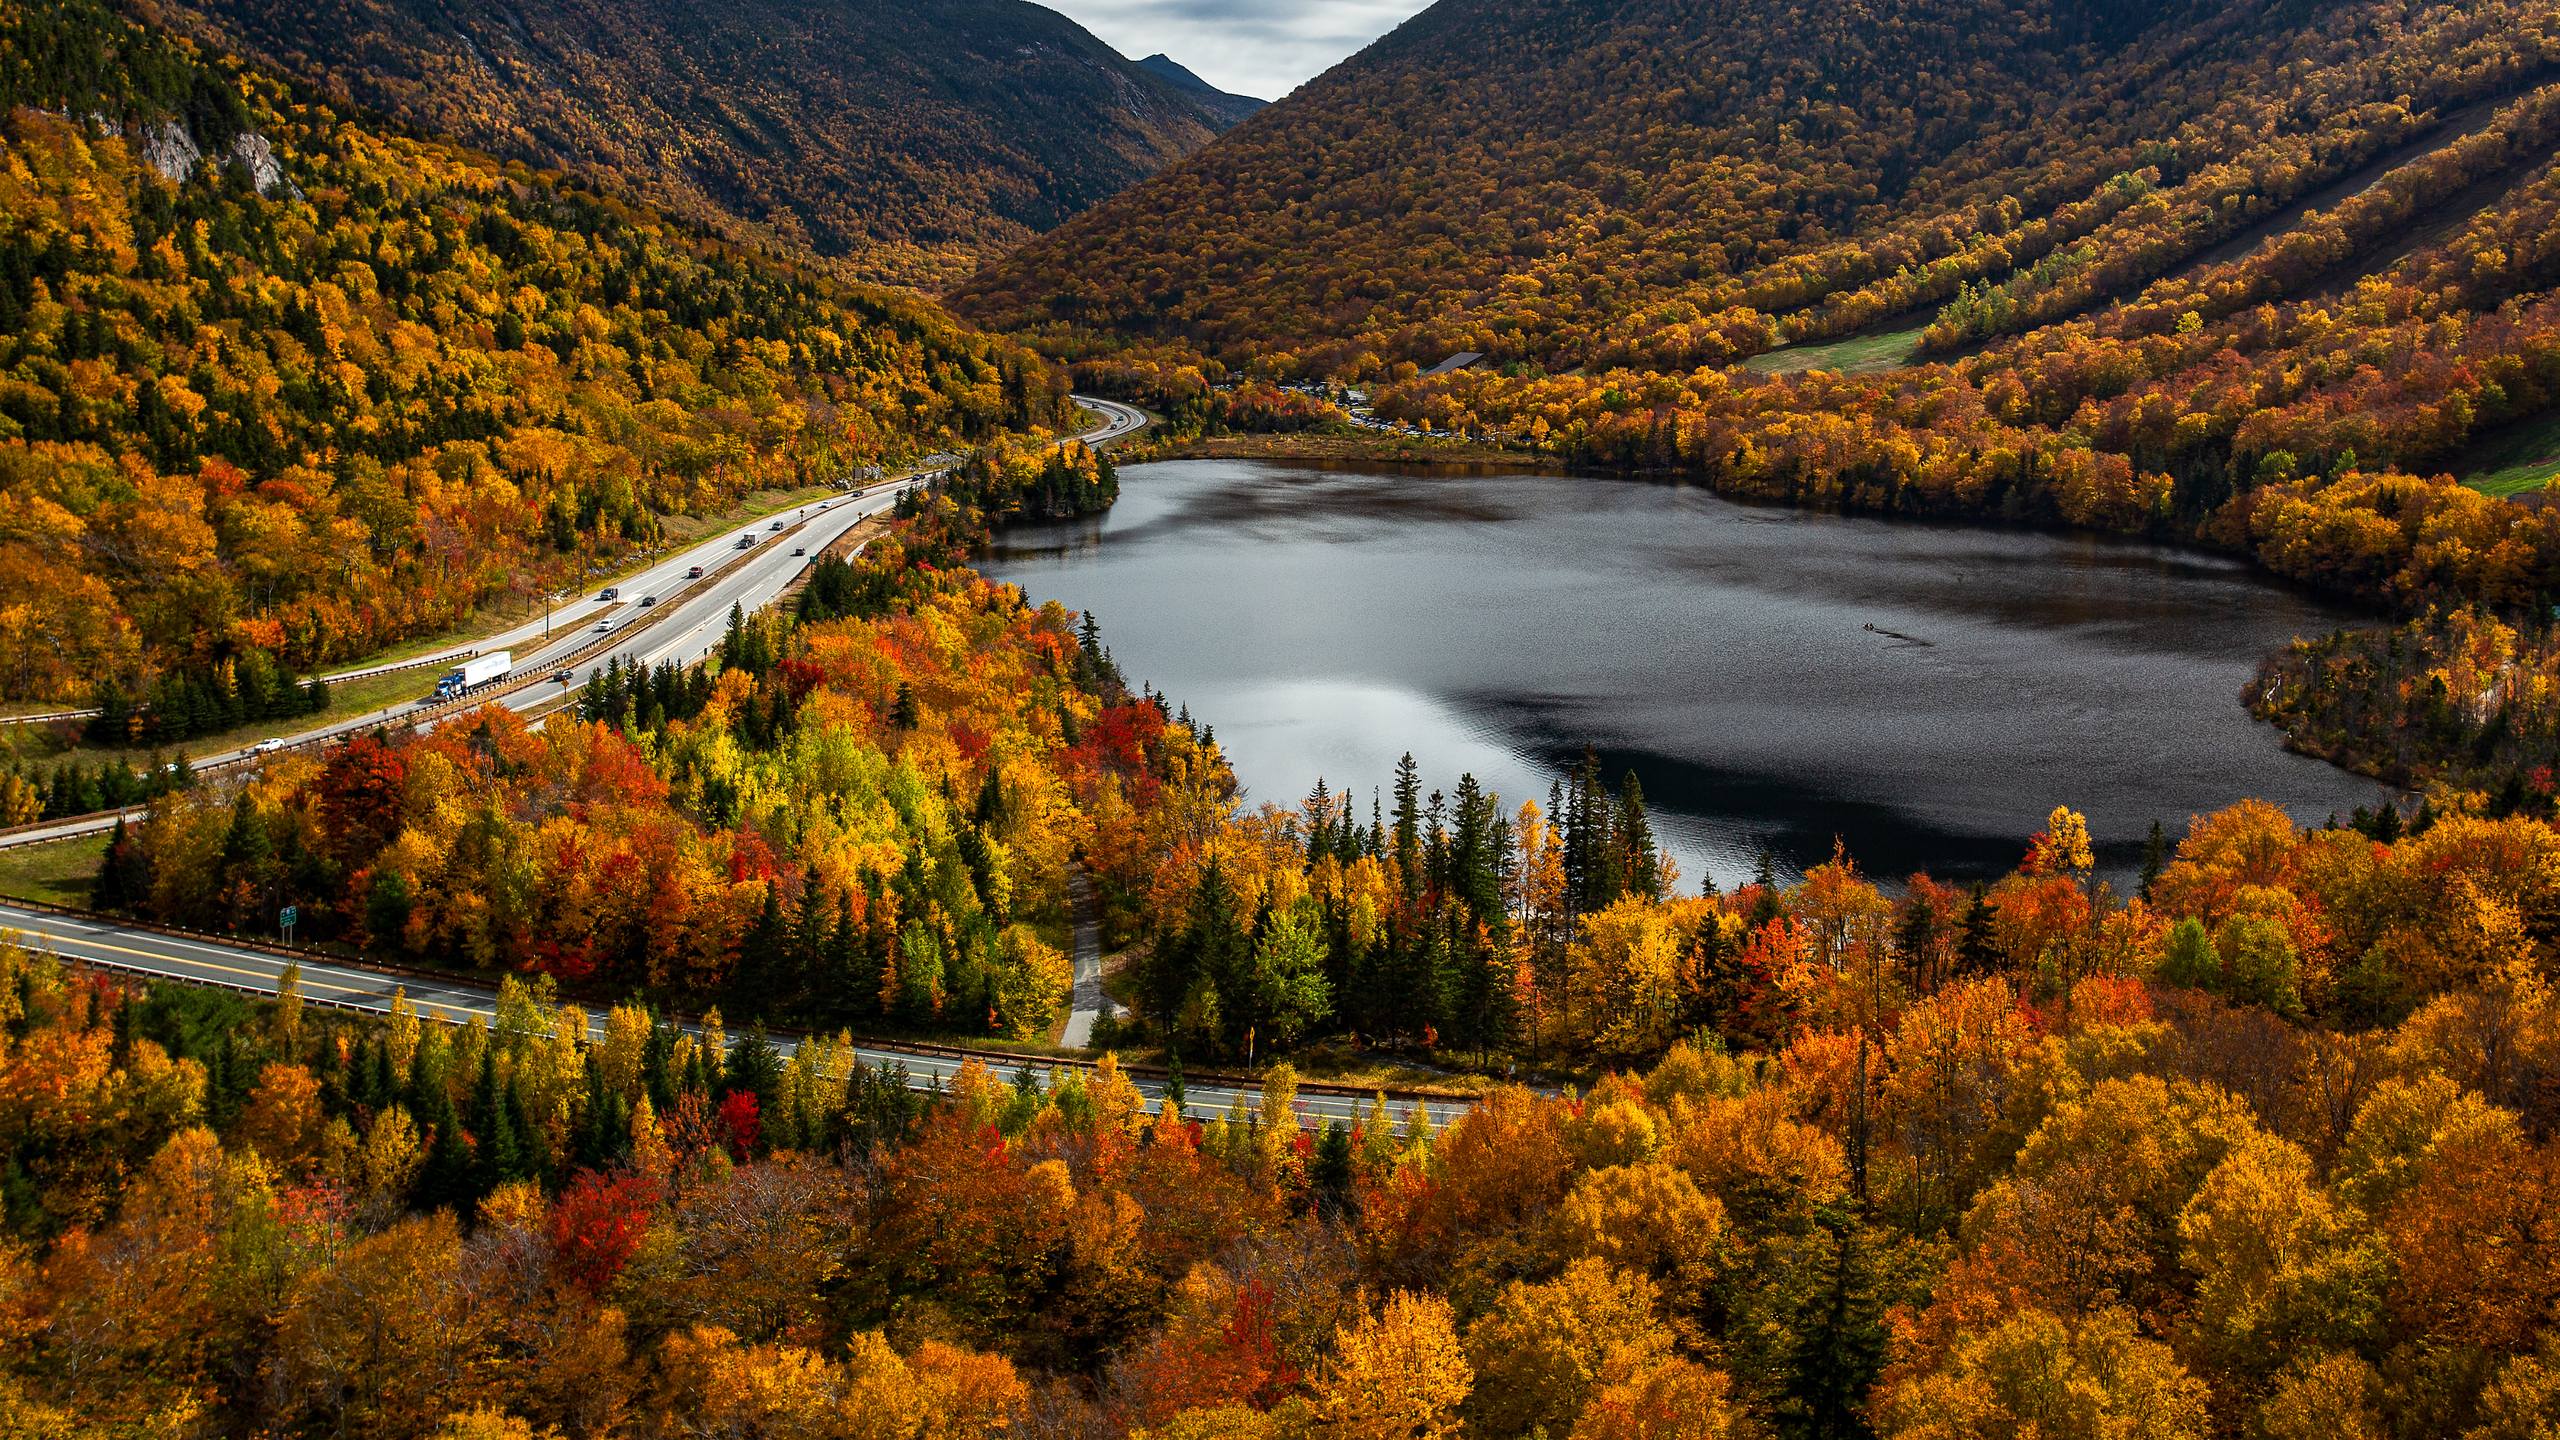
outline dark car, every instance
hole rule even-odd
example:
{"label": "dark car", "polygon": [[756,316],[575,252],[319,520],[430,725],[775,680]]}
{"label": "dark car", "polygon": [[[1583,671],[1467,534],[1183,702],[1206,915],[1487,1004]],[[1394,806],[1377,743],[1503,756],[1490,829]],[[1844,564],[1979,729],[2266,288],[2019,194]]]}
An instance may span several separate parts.
{"label": "dark car", "polygon": [[650,596],[644,596],[639,603],[642,608],[652,608],[659,602],[656,596],[652,595]]}

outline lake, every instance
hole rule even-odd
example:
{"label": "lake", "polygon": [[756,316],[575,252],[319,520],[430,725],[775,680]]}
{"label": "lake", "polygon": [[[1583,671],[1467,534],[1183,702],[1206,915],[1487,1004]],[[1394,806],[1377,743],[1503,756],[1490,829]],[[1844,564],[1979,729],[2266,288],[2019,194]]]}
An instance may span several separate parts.
{"label": "lake", "polygon": [[2353,619],[2213,555],[2095,538],[1857,518],[1733,504],[1699,488],[1655,481],[1236,461],[1173,461],[1126,468],[1118,506],[1092,521],[1010,527],[999,535],[984,572],[1093,615],[1131,684],[1150,683],[1214,728],[1251,799],[1295,803],[1321,778],[1367,801],[1409,749],[1430,790],[1470,772],[1516,809],[1595,747],[1611,775],[1634,768],[1688,889],[1705,869],[1725,887],[1747,878],[1764,847],[1787,874],[1827,858],[1837,836],[1870,873],[1981,877],[2007,871],[2056,803],[2085,811],[2110,874],[2130,874],[2155,818],[2177,835],[2187,817],[2254,795],[2314,824],[2387,797],[2384,787],[2284,749],[2238,698],[2262,657],[2297,634],[2324,632]]}

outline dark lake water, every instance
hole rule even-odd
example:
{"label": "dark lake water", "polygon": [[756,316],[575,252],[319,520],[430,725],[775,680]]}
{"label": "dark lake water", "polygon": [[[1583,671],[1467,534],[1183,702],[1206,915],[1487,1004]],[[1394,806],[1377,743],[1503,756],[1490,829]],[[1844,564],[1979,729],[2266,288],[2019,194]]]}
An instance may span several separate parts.
{"label": "dark lake water", "polygon": [[2130,871],[2153,819],[2177,833],[2187,817],[2254,795],[2312,824],[2384,797],[2381,786],[2281,749],[2275,730],[2251,721],[2237,697],[2263,655],[2295,635],[2328,630],[2349,619],[2219,557],[2095,539],[1861,519],[1734,505],[1700,489],[1646,481],[1422,472],[1255,462],[1179,461],[1128,468],[1116,509],[1096,521],[1008,529],[984,570],[1094,615],[1131,683],[1151,683],[1212,726],[1253,799],[1293,803],[1321,777],[1366,799],[1410,749],[1432,789],[1470,772],[1516,808],[1595,746],[1611,774],[1635,768],[1688,888],[1704,866],[1725,886],[1746,878],[1764,845],[1790,870],[1827,858],[1837,835],[1871,873],[1976,876],[2006,871],[2056,803],[2086,811],[2110,872]]}

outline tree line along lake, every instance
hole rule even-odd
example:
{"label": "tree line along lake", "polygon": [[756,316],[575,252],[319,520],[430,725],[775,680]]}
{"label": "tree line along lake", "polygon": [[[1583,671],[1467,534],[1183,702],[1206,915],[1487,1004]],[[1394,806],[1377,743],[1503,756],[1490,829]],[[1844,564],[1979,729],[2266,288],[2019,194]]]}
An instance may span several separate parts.
{"label": "tree line along lake", "polygon": [[1634,768],[1685,887],[1747,879],[1765,848],[1784,875],[1828,858],[1837,840],[1871,873],[1979,877],[2006,871],[2055,804],[2087,813],[2105,871],[2130,875],[2155,819],[2176,835],[2188,817],[2255,796],[2312,825],[2391,796],[2381,785],[2287,750],[2239,699],[2262,658],[2297,635],[2323,633],[2355,618],[2208,553],[2071,535],[1913,523],[1741,505],[1694,486],[1644,480],[1196,459],[1129,467],[1116,508],[1086,521],[1017,525],[999,533],[985,573],[1096,616],[1120,666],[1211,724],[1253,801],[1297,802],[1322,778],[1365,810],[1408,749],[1439,790],[1469,772],[1511,806],[1537,800],[1592,747],[1611,778]]}

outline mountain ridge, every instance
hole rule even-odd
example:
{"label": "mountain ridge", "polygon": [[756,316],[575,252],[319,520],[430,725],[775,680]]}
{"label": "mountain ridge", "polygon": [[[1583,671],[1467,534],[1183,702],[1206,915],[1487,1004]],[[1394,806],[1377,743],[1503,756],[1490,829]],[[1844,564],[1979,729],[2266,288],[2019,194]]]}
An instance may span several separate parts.
{"label": "mountain ridge", "polygon": [[76,702],[109,683],[136,692],[157,674],[266,675],[316,668],[462,623],[482,604],[535,592],[666,538],[670,518],[722,513],[752,490],[798,488],[860,468],[1063,418],[1054,370],[1016,345],[964,329],[931,300],[776,261],[597,189],[335,112],[290,84],[87,0],[0,1],[0,115],[7,116],[13,179],[0,203],[0,680],[0,698]]}
{"label": "mountain ridge", "polygon": [[2114,6],[2086,0],[1875,0],[1842,17],[1802,0],[1647,5],[1443,0],[1280,103],[1268,117],[993,264],[956,294],[964,309],[1006,329],[1191,344],[1231,363],[1267,357],[1324,371],[1479,350],[1506,364],[1726,364],[1782,343],[1836,339],[1888,314],[1946,305],[1963,283],[2003,284],[2058,249],[2141,222],[2152,189],[2196,238],[2192,253],[2421,129],[2425,114],[2519,91],[2547,6],[2400,3]]}
{"label": "mountain ridge", "polygon": [[935,289],[1208,142],[1227,122],[1218,103],[1130,62],[1066,17],[1023,0],[960,0],[918,10],[886,0],[747,0],[706,8],[671,0],[588,0],[545,8],[410,0],[132,0],[136,13],[353,103],[505,158],[595,177],[746,244],[809,252],[850,277]]}
{"label": "mountain ridge", "polygon": [[1139,67],[1157,75],[1184,92],[1196,96],[1218,113],[1226,117],[1231,126],[1267,108],[1271,102],[1255,97],[1220,90],[1163,52],[1158,52],[1135,62]]}

